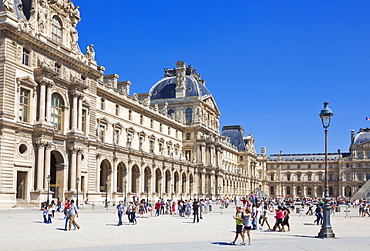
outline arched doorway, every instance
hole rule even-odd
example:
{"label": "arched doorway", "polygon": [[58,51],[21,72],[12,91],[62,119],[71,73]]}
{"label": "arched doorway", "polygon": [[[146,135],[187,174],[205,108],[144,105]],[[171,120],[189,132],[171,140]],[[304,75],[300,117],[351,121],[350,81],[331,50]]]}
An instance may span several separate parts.
{"label": "arched doorway", "polygon": [[166,192],[169,196],[170,191],[171,179],[171,175],[169,170],[168,169],[165,173],[165,194]]}
{"label": "arched doorway", "polygon": [[190,200],[192,196],[192,192],[194,192],[194,181],[193,174],[190,174],[189,177],[189,188]]}
{"label": "arched doorway", "polygon": [[161,197],[161,184],[162,174],[159,168],[157,168],[155,172],[155,193],[159,194],[157,193],[159,193]]}
{"label": "arched doorway", "polygon": [[345,197],[351,197],[352,195],[351,187],[350,186],[346,186],[345,189]]}
{"label": "arched doorway", "polygon": [[150,183],[151,175],[151,171],[149,167],[146,167],[144,171],[144,190],[145,190],[144,192],[149,194],[149,192],[151,189],[151,181]]}
{"label": "arched doorway", "polygon": [[323,197],[323,190],[321,186],[317,187],[316,191],[316,195],[319,197]]}
{"label": "arched doorway", "polygon": [[176,171],[174,174],[174,189],[173,193],[176,194],[179,192],[179,173]]}
{"label": "arched doorway", "polygon": [[296,190],[297,196],[299,196],[300,198],[301,194],[301,187],[299,186],[297,186]]}
{"label": "arched doorway", "polygon": [[64,159],[61,153],[57,151],[53,151],[51,152],[50,161],[50,190],[52,193],[52,198],[61,198],[65,197],[63,193],[64,189],[65,191],[67,189],[63,187],[64,181]]}
{"label": "arched doorway", "polygon": [[100,185],[99,183],[100,188],[100,192],[105,192],[109,191],[108,186],[110,184],[111,180],[111,165],[109,161],[105,159],[105,160],[102,161],[100,167]]}
{"label": "arched doorway", "polygon": [[127,179],[126,181],[127,170],[125,165],[122,161],[117,167],[117,192],[122,193],[127,193]]}
{"label": "arched doorway", "polygon": [[132,168],[132,177],[131,192],[133,193],[137,193],[139,192],[140,182],[140,171],[138,166],[136,165],[135,164]]}
{"label": "arched doorway", "polygon": [[186,174],[184,173],[182,174],[181,189],[181,198],[183,194],[186,193]]}

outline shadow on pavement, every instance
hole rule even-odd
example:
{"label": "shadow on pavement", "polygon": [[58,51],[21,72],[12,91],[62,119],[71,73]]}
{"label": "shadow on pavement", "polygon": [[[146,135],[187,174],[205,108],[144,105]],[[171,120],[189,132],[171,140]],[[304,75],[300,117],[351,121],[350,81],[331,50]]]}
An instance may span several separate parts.
{"label": "shadow on pavement", "polygon": [[56,230],[63,231],[68,231],[66,229],[62,228],[56,228]]}
{"label": "shadow on pavement", "polygon": [[228,242],[212,242],[212,244],[217,245],[223,245],[234,246],[236,245],[231,244]]}

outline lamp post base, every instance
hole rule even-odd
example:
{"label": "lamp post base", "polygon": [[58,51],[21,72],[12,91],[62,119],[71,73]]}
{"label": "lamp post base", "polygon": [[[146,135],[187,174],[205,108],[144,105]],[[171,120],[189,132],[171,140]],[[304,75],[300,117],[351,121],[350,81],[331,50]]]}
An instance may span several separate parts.
{"label": "lamp post base", "polygon": [[330,208],[331,210],[330,203],[330,199],[326,197],[326,198],[322,199],[324,200],[324,206],[323,211],[324,215],[323,223],[320,232],[319,232],[317,237],[320,238],[335,238],[335,234],[333,232],[330,220]]}
{"label": "lamp post base", "polygon": [[335,235],[332,229],[330,228],[332,227],[328,228],[323,227],[320,232],[319,232],[317,237],[320,238],[335,238]]}

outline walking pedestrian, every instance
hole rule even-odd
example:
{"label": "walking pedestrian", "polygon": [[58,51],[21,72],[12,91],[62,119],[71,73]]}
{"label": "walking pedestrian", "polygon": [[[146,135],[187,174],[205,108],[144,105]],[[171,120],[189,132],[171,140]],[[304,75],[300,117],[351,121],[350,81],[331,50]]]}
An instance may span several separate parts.
{"label": "walking pedestrian", "polygon": [[119,201],[119,203],[116,208],[116,209],[118,216],[118,225],[116,226],[121,226],[122,224],[122,218],[124,207],[123,202],[121,201]]}
{"label": "walking pedestrian", "polygon": [[74,204],[74,200],[71,200],[71,202],[69,212],[69,218],[70,216],[69,225],[69,230],[70,232],[73,222],[77,228],[80,229],[80,226],[76,223],[75,218],[76,216],[78,219],[78,212],[77,208]]}
{"label": "walking pedestrian", "polygon": [[264,223],[266,223],[268,227],[268,230],[271,230],[271,228],[268,221],[268,212],[269,212],[267,204],[266,206],[265,204],[262,216],[262,220],[261,227],[263,227]]}
{"label": "walking pedestrian", "polygon": [[155,216],[159,216],[160,214],[161,206],[161,202],[159,199],[158,201],[155,205],[155,207],[156,211]]}
{"label": "walking pedestrian", "polygon": [[243,227],[243,219],[244,221],[243,213],[240,207],[238,207],[240,206],[236,207],[236,212],[235,216],[233,216],[235,220],[236,226],[236,234],[234,240],[231,242],[230,243],[231,245],[235,245],[235,243],[239,236],[241,236],[242,240],[242,244],[243,243],[245,242],[243,232],[242,233]]}
{"label": "walking pedestrian", "polygon": [[[243,232],[244,238],[245,236],[245,232],[247,233],[248,241],[248,246],[251,246],[251,240],[250,231],[252,227],[251,220],[251,208],[249,207],[248,206],[245,210],[243,224],[244,222],[244,227]],[[245,244],[244,240],[241,244]]]}
{"label": "walking pedestrian", "polygon": [[136,205],[132,202],[131,203],[131,220],[133,225],[136,225],[137,224],[136,215],[137,209]]}
{"label": "walking pedestrian", "polygon": [[194,201],[193,204],[193,213],[194,217],[193,222],[194,224],[197,218],[197,223],[199,223],[199,207],[200,207],[197,201]]}

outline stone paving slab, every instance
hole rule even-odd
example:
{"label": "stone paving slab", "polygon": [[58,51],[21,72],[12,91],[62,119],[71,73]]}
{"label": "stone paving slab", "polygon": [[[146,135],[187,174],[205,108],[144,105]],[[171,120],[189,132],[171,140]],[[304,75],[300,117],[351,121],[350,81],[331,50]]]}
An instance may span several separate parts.
{"label": "stone paving slab", "polygon": [[[96,250],[175,250],[240,250],[245,248],[258,250],[286,250],[287,248],[295,250],[315,250],[323,248],[330,250],[370,250],[370,217],[358,217],[357,210],[353,208],[346,219],[344,211],[332,217],[333,230],[338,239],[330,240],[324,240],[315,238],[321,227],[313,224],[315,216],[300,215],[295,213],[291,213],[291,232],[252,231],[252,247],[227,245],[235,235],[235,227],[233,217],[234,207],[224,210],[221,215],[219,210],[204,215],[204,219],[193,225],[192,219],[184,218],[178,216],[162,215],[158,217],[138,218],[138,225],[133,226],[126,223],[122,226],[117,227],[117,215],[113,213],[113,209],[107,210],[98,207],[94,211],[87,207],[80,211],[80,217],[76,220],[81,226],[81,230],[64,231],[63,213],[57,213],[52,224],[42,224],[42,212],[34,209],[4,211],[0,211],[0,250],[62,250],[71,249],[85,250],[89,249]],[[271,225],[274,219],[272,214],[268,216]],[[124,223],[128,218],[124,216]]]}

